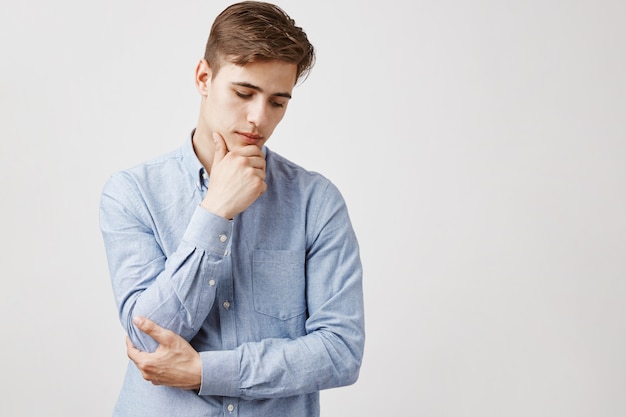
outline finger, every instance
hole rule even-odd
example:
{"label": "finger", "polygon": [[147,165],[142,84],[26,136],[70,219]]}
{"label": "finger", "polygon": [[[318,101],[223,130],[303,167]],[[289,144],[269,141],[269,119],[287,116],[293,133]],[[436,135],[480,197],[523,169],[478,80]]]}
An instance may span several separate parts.
{"label": "finger", "polygon": [[264,158],[254,156],[252,157],[247,158],[249,166],[255,168],[263,170],[265,170],[266,166],[266,162]]}
{"label": "finger", "polygon": [[219,163],[225,156],[228,152],[228,149],[224,140],[222,136],[217,132],[213,132],[213,139],[215,144],[215,148],[214,157],[213,163]]}
{"label": "finger", "polygon": [[256,168],[265,169],[266,165],[265,157],[263,153],[257,146],[253,145],[248,145],[236,149],[229,153],[229,158],[231,154],[233,158],[245,158],[245,165],[250,166]]}
{"label": "finger", "polygon": [[[255,174],[264,184],[266,179],[266,173],[264,169],[257,169],[259,168],[255,169]],[[265,183],[265,188],[266,188],[266,184]],[[262,190],[265,191],[265,189]]]}
{"label": "finger", "polygon": [[135,347],[128,336],[127,335],[126,340],[127,356],[136,363],[136,356],[141,353],[141,351]]}
{"label": "finger", "polygon": [[134,317],[133,322],[138,329],[155,339],[159,344],[166,344],[169,338],[171,332],[165,328],[161,327],[151,320],[144,317],[138,317]]}
{"label": "finger", "polygon": [[238,148],[238,154],[242,156],[251,157],[259,157],[263,159],[265,159],[264,153],[263,153],[262,149],[255,145],[248,145]]}

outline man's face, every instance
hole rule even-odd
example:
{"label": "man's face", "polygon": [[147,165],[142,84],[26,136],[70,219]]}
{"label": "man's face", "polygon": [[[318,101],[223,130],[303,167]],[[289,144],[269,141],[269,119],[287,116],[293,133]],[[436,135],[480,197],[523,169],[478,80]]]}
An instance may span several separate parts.
{"label": "man's face", "polygon": [[217,132],[222,135],[229,150],[251,144],[262,147],[284,116],[296,80],[296,65],[279,61],[251,63],[241,66],[225,62],[221,65],[216,76],[207,80],[207,88],[199,122],[204,124],[207,132]]}

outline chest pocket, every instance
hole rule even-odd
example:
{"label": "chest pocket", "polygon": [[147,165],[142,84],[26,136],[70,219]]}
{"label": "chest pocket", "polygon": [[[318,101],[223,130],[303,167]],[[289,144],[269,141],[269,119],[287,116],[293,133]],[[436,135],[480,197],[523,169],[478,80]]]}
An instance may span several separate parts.
{"label": "chest pocket", "polygon": [[304,265],[305,261],[304,251],[264,250],[254,250],[252,275],[254,306],[256,312],[282,320],[286,320],[303,314],[306,310]]}

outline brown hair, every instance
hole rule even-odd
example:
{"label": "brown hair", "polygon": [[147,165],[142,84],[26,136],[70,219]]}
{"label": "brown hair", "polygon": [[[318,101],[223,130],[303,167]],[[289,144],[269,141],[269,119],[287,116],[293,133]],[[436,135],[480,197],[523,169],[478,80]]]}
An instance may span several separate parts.
{"label": "brown hair", "polygon": [[250,62],[264,62],[276,60],[297,64],[296,81],[307,76],[313,66],[315,58],[314,48],[309,41],[306,34],[301,27],[296,26],[294,21],[279,7],[270,3],[253,1],[244,1],[230,6],[217,16],[212,26],[207,43],[204,57],[212,68],[214,77],[219,70],[220,64],[223,60],[242,66]]}

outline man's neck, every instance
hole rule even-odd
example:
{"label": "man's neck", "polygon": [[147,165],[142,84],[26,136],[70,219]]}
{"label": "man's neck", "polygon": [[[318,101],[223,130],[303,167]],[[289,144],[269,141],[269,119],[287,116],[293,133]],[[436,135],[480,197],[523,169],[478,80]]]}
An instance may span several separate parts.
{"label": "man's neck", "polygon": [[207,173],[210,175],[211,166],[213,161],[214,155],[215,146],[212,138],[211,137],[210,132],[204,132],[198,127],[193,131],[192,142],[193,148],[196,155],[200,162],[204,167]]}

